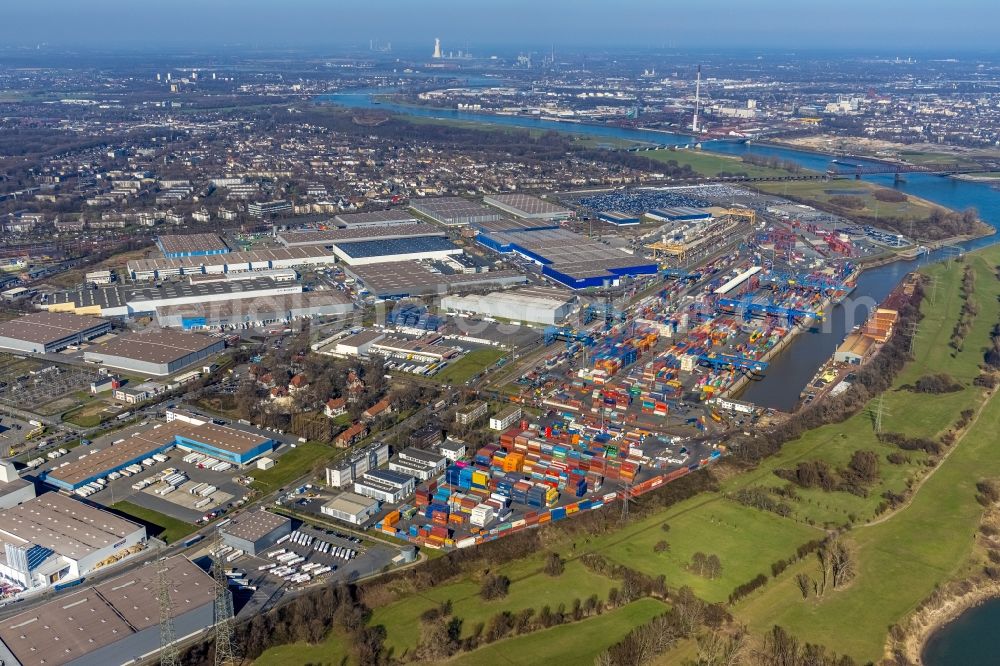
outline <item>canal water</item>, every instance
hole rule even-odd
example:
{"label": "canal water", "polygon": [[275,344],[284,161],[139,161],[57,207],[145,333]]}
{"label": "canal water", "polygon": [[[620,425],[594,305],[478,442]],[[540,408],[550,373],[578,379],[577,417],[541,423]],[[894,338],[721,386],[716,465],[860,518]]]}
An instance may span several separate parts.
{"label": "canal water", "polygon": [[[869,310],[883,300],[907,273],[930,261],[940,260],[953,255],[955,251],[946,249],[911,261],[900,261],[865,271],[859,278],[855,292],[825,315],[827,319],[819,329],[801,334],[772,362],[764,379],[750,384],[743,394],[744,398],[762,406],[789,411],[794,407],[802,390],[822,363],[828,359],[854,326],[863,322]],[[321,100],[353,108],[377,108],[406,115],[471,121],[511,127],[551,130],[611,139],[654,142],[663,145],[685,145],[693,142],[690,136],[650,130],[614,127],[513,116],[501,116],[471,112],[404,105],[387,102],[375,105],[372,93],[386,93],[388,89],[367,89],[323,96]],[[989,185],[924,174],[907,174],[905,182],[895,183],[891,175],[865,177],[870,181],[920,197],[945,207],[959,210],[975,207],[985,221],[1000,229],[1000,192]],[[709,141],[702,144],[704,150],[738,156],[746,153],[794,162],[805,168],[825,172],[833,159],[828,155],[809,151],[728,141]],[[965,251],[994,244],[1000,239],[995,235],[959,244]]]}

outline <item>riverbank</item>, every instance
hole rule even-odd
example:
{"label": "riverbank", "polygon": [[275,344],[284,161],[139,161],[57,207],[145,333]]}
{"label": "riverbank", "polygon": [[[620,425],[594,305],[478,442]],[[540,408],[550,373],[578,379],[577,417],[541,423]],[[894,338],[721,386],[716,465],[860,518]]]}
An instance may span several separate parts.
{"label": "riverbank", "polygon": [[[885,648],[886,658],[891,657],[894,652],[903,654],[912,664],[926,664],[924,657],[928,646],[937,634],[965,614],[994,599],[1000,599],[1000,582],[980,573],[973,576],[950,581],[933,592],[910,617],[899,624],[899,629],[890,632]],[[983,560],[990,561],[983,555],[997,546],[997,537],[987,535],[1000,525],[1000,508],[995,502],[985,511],[976,535],[976,551],[967,563],[970,568],[982,570]]]}

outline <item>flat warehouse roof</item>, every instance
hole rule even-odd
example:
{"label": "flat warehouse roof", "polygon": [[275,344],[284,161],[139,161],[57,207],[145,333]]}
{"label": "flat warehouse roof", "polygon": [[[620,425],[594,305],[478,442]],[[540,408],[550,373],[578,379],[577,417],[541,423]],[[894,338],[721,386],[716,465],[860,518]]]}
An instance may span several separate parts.
{"label": "flat warehouse roof", "polygon": [[248,453],[272,440],[268,438],[254,433],[225,426],[221,426],[208,422],[200,425],[188,425],[188,430],[177,434],[181,437],[224,451],[240,454]]}
{"label": "flat warehouse roof", "polygon": [[290,519],[264,510],[244,512],[221,530],[226,534],[252,542],[256,541],[282,526],[291,523]]}
{"label": "flat warehouse roof", "polygon": [[353,225],[364,224],[393,223],[391,222],[418,222],[418,219],[404,209],[394,209],[390,210],[372,211],[349,214],[339,214],[335,216],[335,221],[349,227]]}
{"label": "flat warehouse roof", "polygon": [[523,231],[547,229],[559,229],[559,223],[554,221],[517,219],[504,217],[497,220],[480,222],[475,225],[480,231],[487,232],[512,231]]}
{"label": "flat warehouse roof", "polygon": [[0,337],[6,337],[39,344],[49,344],[76,335],[82,334],[93,329],[107,324],[106,320],[95,317],[83,316],[66,313],[39,312],[24,315],[14,320],[0,323]]}
{"label": "flat warehouse roof", "polygon": [[208,316],[221,317],[268,314],[270,313],[283,315],[293,310],[322,307],[345,306],[353,307],[351,299],[342,292],[333,290],[319,292],[305,292],[255,297],[233,300],[166,306],[158,307],[156,311],[158,316],[180,316],[187,317]]}
{"label": "flat warehouse roof", "polygon": [[175,435],[188,429],[191,425],[181,422],[173,422],[139,432],[117,444],[112,444],[69,463],[65,466],[56,468],[46,473],[47,477],[53,478],[73,486],[85,480],[99,476],[130,461],[145,457],[165,446],[173,444]]}
{"label": "flat warehouse roof", "polygon": [[269,264],[276,261],[286,262],[290,261],[316,259],[328,257],[332,262],[334,255],[320,247],[300,247],[267,249],[228,253],[221,255],[216,255],[170,258],[159,258],[135,260],[127,262],[127,270],[132,273],[139,273],[160,270],[200,269],[206,267],[245,264]]}
{"label": "flat warehouse roof", "polygon": [[223,343],[221,339],[201,334],[181,332],[167,329],[150,331],[123,335],[101,346],[88,350],[86,354],[100,354],[151,363],[169,363],[194,353],[200,352]]}
{"label": "flat warehouse roof", "polygon": [[362,241],[338,243],[335,246],[351,258],[362,258],[392,255],[454,250],[459,250],[458,246],[446,238],[437,236],[412,238]]}
{"label": "flat warehouse roof", "polygon": [[211,251],[229,251],[228,247],[217,234],[209,233],[202,233],[198,234],[174,235],[162,235],[157,238],[163,252],[170,253],[204,252]]}
{"label": "flat warehouse roof", "polygon": [[410,208],[436,219],[451,220],[469,217],[484,217],[496,219],[500,216],[497,211],[482,204],[459,197],[439,197],[441,198],[424,199],[411,203]]}
{"label": "flat warehouse roof", "polygon": [[[12,535],[23,542],[36,544],[74,560],[82,559],[97,550],[110,546],[140,529],[140,525],[57,492],[49,492],[0,512],[0,531]],[[4,535],[3,540],[10,540]]]}
{"label": "flat warehouse roof", "polygon": [[437,289],[457,289],[467,286],[486,284],[522,283],[528,281],[524,274],[511,270],[501,270],[484,273],[446,275],[432,272],[417,261],[404,261],[346,267],[347,272],[363,282],[368,289],[377,294],[394,294],[406,291],[412,292],[418,290],[433,291]]}
{"label": "flat warehouse roof", "polygon": [[531,195],[516,193],[490,195],[483,198],[486,203],[494,204],[510,210],[516,214],[526,215],[567,215],[573,211]]}
{"label": "flat warehouse roof", "polygon": [[59,597],[0,622],[0,639],[23,666],[49,666],[70,662],[159,624],[158,580],[160,567],[165,568],[171,609],[174,617],[214,602],[215,582],[196,565],[180,555],[165,560],[153,562],[96,586]]}
{"label": "flat warehouse roof", "polygon": [[331,244],[343,241],[355,241],[444,235],[443,231],[431,225],[418,223],[392,226],[383,226],[322,230],[291,231],[279,233],[277,237],[279,241],[288,246],[307,244]]}

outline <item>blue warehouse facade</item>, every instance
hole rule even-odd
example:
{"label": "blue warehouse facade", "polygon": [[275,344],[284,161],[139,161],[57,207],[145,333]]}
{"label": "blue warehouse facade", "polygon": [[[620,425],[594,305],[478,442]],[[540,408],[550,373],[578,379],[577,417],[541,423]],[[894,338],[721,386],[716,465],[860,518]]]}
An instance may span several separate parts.
{"label": "blue warehouse facade", "polygon": [[658,267],[655,261],[614,248],[598,241],[564,229],[545,229],[490,232],[479,232],[476,237],[478,243],[498,253],[505,254],[515,253],[541,266],[542,275],[573,290],[604,286],[618,282],[622,278],[657,274]]}

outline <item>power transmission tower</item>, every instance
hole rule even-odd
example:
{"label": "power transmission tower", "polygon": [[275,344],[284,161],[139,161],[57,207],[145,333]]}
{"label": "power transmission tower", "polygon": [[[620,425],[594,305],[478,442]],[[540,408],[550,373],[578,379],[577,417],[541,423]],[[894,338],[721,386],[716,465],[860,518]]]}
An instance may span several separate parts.
{"label": "power transmission tower", "polygon": [[159,605],[160,645],[160,666],[180,666],[180,662],[173,623],[171,599],[169,595],[170,589],[170,584],[167,574],[167,568],[165,562],[159,562],[157,574],[157,593]]}
{"label": "power transmission tower", "polygon": [[629,512],[629,506],[632,500],[632,484],[630,480],[626,480],[622,486],[622,496],[623,494],[622,504],[621,523],[627,523]]}
{"label": "power transmission tower", "polygon": [[914,343],[916,338],[918,327],[917,322],[909,322],[906,333],[908,336],[908,351],[911,356],[914,351]]}
{"label": "power transmission tower", "polygon": [[[233,612],[232,599],[229,593],[227,578],[224,573],[221,558],[216,556],[213,566],[213,574],[216,584],[216,594],[214,608],[215,632],[215,666],[234,666],[236,662],[235,647],[233,641]],[[222,548],[221,536],[216,541],[215,553]]]}
{"label": "power transmission tower", "polygon": [[881,434],[883,429],[883,417],[889,415],[888,412],[884,406],[884,394],[880,394],[875,404],[874,423],[874,429],[877,434]]}

